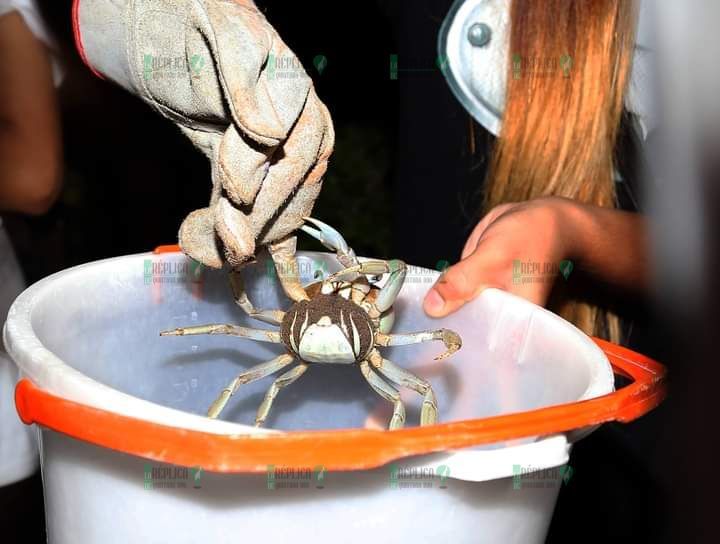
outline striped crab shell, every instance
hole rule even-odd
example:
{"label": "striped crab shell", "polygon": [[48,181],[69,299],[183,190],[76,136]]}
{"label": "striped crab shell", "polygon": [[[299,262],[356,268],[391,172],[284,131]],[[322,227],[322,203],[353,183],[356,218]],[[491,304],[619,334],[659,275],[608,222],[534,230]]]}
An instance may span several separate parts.
{"label": "striped crab shell", "polygon": [[320,294],[311,299],[296,303],[286,313],[281,326],[281,335],[283,342],[290,351],[303,361],[317,363],[353,364],[366,358],[374,346],[374,329],[371,319],[363,309],[353,302],[336,294]]}

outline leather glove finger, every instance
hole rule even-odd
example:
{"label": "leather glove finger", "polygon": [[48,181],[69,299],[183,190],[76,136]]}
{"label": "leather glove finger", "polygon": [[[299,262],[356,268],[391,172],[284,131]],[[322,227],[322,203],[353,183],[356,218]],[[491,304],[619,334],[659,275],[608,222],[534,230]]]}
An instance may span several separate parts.
{"label": "leather glove finger", "polygon": [[249,205],[253,203],[268,172],[269,166],[269,161],[272,150],[260,148],[252,142],[248,142],[238,131],[235,125],[231,125],[223,135],[214,158],[213,173],[215,183],[219,183],[229,198],[236,206]]}
{"label": "leather glove finger", "polygon": [[[199,29],[208,43],[216,63],[219,79],[227,99],[233,118],[243,132],[261,145],[276,146],[285,139],[303,108],[311,85],[311,81],[292,52],[287,47],[261,13],[252,5],[231,0],[196,0],[198,8],[195,19]],[[298,67],[297,77],[287,78],[272,77],[272,73],[268,71],[268,60],[276,61],[281,59]]]}
{"label": "leather glove finger", "polygon": [[[328,128],[324,108],[313,91],[296,125],[285,142],[276,152],[272,159],[268,173],[256,197],[251,214],[251,223],[256,229],[255,234],[259,236],[265,225],[273,219],[291,195],[304,180],[317,162],[323,143],[329,144],[326,137]],[[302,222],[294,227],[302,226]]]}

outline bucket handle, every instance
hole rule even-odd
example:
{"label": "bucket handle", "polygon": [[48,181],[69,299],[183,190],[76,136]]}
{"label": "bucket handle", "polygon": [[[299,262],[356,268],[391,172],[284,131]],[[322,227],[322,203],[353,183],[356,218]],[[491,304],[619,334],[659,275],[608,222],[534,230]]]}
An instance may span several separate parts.
{"label": "bucket handle", "polygon": [[19,417],[28,425],[34,423],[77,439],[114,450],[161,462],[219,472],[265,473],[270,465],[285,467],[321,467],[330,471],[372,469],[404,457],[427,454],[523,438],[562,433],[611,421],[629,422],[652,410],[665,398],[665,366],[645,356],[609,342],[593,338],[607,356],[615,373],[633,380],[631,384],[602,397],[513,414],[388,431],[368,429],[281,432],[264,435],[227,435],[207,433],[159,424],[114,413],[61,398],[39,388],[27,378],[20,380],[16,388],[15,401]]}

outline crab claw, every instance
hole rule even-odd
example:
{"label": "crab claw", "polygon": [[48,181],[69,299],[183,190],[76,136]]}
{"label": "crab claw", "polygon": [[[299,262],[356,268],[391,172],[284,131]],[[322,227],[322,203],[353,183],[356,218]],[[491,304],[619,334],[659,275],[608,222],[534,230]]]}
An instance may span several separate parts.
{"label": "crab claw", "polygon": [[434,360],[443,360],[459,350],[462,346],[462,341],[460,336],[452,330],[446,329],[439,329],[438,333],[446,348],[446,351],[434,358]]}
{"label": "crab claw", "polygon": [[391,272],[391,269],[388,263],[384,261],[367,261],[347,268],[334,273],[326,278],[325,282],[331,282],[351,278],[359,274],[365,275],[378,276]]}
{"label": "crab claw", "polygon": [[309,217],[304,217],[305,221],[312,223],[319,228],[315,229],[307,225],[300,226],[300,229],[307,234],[315,238],[327,248],[336,252],[339,261],[346,267],[357,265],[358,262],[354,252],[349,246],[341,234],[334,228],[316,219]]}

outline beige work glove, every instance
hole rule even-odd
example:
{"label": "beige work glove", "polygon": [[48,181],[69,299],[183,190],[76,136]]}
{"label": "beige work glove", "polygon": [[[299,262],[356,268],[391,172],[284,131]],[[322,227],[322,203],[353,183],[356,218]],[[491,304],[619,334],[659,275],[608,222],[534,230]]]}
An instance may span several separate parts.
{"label": "beige work glove", "polygon": [[180,228],[179,239],[182,249],[190,256],[208,266],[220,268],[224,257],[234,267],[251,260],[259,247],[283,239],[303,224],[303,217],[310,216],[335,141],[330,114],[315,93],[312,82],[297,59],[251,0],[75,0],[74,21],[77,46],[87,65],[100,76],[113,81],[137,95],[178,126],[211,161],[213,186],[209,207],[190,213]]}

